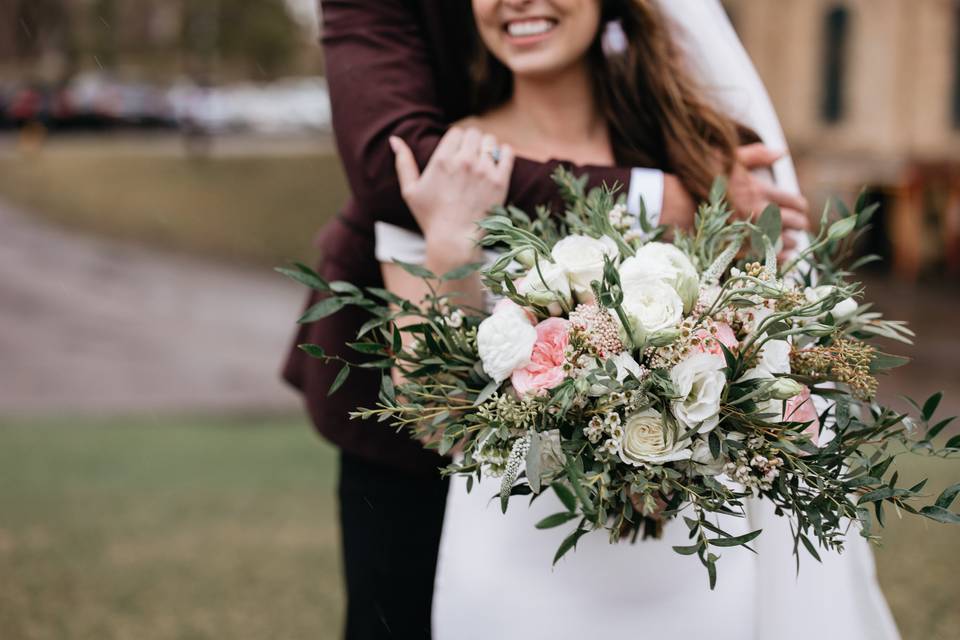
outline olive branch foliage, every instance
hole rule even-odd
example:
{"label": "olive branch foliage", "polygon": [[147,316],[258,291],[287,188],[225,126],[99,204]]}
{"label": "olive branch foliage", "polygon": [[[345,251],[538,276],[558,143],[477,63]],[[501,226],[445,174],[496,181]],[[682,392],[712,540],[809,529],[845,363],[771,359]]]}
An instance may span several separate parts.
{"label": "olive branch foliage", "polygon": [[[495,248],[500,256],[489,265],[472,264],[439,276],[416,264],[397,263],[427,283],[430,293],[421,301],[406,300],[382,288],[327,281],[303,263],[277,271],[325,296],[301,316],[299,323],[316,322],[352,305],[370,314],[350,347],[359,355],[356,361],[329,354],[318,344],[299,345],[308,354],[340,369],[328,393],[338,391],[354,368],[380,370],[382,381],[376,406],[357,409],[351,417],[387,423],[446,455],[457,448],[462,455],[443,472],[466,475],[468,491],[481,473],[480,448],[491,438],[512,444],[499,495],[505,512],[511,496],[530,496],[531,502],[551,489],[564,509],[537,524],[538,529],[573,525],[554,556],[556,562],[589,532],[606,528],[612,541],[658,535],[665,521],[680,517],[689,530],[689,544],[674,546],[676,552],[697,557],[706,568],[711,589],[717,582],[716,564],[724,549],[749,545],[762,531],[736,536],[721,528],[719,516],[745,517],[745,499],[757,494],[790,521],[798,572],[801,547],[819,562],[822,549],[841,551],[851,527],[873,542],[890,509],[950,524],[960,524],[960,515],[950,509],[960,491],[960,482],[945,489],[930,502],[925,482],[901,487],[895,461],[903,453],[952,458],[960,451],[960,434],[937,444],[954,418],[934,419],[942,394],[934,394],[921,404],[911,401],[913,415],[896,411],[826,375],[794,374],[789,376],[829,403],[820,420],[834,435],[818,446],[804,431],[810,423],[776,422],[777,416],[760,412],[769,382],[742,379],[767,341],[803,338],[824,351],[881,337],[909,343],[913,335],[904,323],[886,320],[869,305],[859,304],[855,322],[840,322],[828,312],[843,299],[862,297],[863,287],[851,280],[854,271],[876,257],[852,259],[857,238],[866,231],[877,208],[861,197],[851,212],[840,202],[828,203],[807,246],[783,266],[778,263],[776,245],[782,230],[779,210],[772,206],[752,221],[736,219],[726,202],[724,180],[716,181],[708,201],[700,206],[691,231],[673,230],[672,242],[688,256],[701,274],[701,285],[720,289],[713,304],[702,312],[699,322],[723,308],[751,308],[759,300],[781,302],[789,296],[786,280],[803,286],[832,285],[829,296],[776,309],[735,353],[722,346],[728,383],[721,404],[720,424],[707,438],[713,458],[731,460],[760,451],[780,461],[780,473],[768,487],[751,491],[708,475],[691,474],[672,464],[631,467],[598,453],[582,429],[591,418],[612,408],[606,396],[585,404],[581,399],[587,389],[599,385],[611,394],[632,394],[662,413],[676,439],[691,437],[671,415],[668,400],[676,395],[667,372],[654,369],[643,380],[631,375],[618,382],[612,361],[580,379],[568,378],[546,396],[518,406],[482,371],[476,340],[478,326],[489,314],[483,309],[453,308],[454,294],[438,295],[437,284],[479,274],[486,289],[549,317],[549,310],[532,304],[519,293],[511,273],[519,259],[534,269],[551,260],[551,246],[572,233],[613,238],[622,256],[633,256],[637,246],[611,225],[609,212],[619,201],[617,187],[587,190],[587,179],[560,169],[554,177],[566,205],[559,214],[541,206],[531,215],[514,207],[497,207],[482,223],[484,246]],[[608,260],[602,281],[592,283],[598,304],[621,316],[623,295],[615,266]],[[559,431],[563,460],[550,473],[541,470],[541,433]],[[907,359],[868,347],[870,377],[906,363]],[[640,355],[669,343],[676,335],[627,336]],[[661,239],[669,230],[649,224],[644,210],[639,218],[643,242]]]}

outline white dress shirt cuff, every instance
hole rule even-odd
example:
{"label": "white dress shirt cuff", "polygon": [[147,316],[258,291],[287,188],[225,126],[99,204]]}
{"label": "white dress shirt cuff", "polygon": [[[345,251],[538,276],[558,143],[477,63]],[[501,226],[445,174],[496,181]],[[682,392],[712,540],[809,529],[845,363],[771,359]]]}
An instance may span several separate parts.
{"label": "white dress shirt cuff", "polygon": [[664,174],[661,170],[642,168],[634,168],[631,172],[630,184],[628,190],[626,204],[628,212],[633,215],[639,216],[641,211],[641,199],[645,207],[648,221],[653,226],[658,226],[663,206],[664,184]]}

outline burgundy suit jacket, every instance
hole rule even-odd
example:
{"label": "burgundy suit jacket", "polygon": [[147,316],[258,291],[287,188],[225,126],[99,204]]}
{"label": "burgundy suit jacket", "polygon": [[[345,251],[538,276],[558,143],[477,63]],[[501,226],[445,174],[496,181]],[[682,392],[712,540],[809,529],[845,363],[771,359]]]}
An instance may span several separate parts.
{"label": "burgundy suit jacket", "polygon": [[[319,270],[329,280],[346,280],[360,286],[382,286],[380,267],[374,255],[373,223],[378,220],[417,230],[414,219],[401,198],[388,137],[395,134],[407,141],[423,167],[450,123],[468,115],[468,63],[471,53],[470,3],[465,0],[322,0],[322,37],[337,146],[353,195],[339,216],[323,228],[317,241],[322,257]],[[379,371],[354,370],[344,387],[328,398],[327,391],[339,367],[322,364],[296,348],[297,343],[321,344],[327,352],[357,361],[360,355],[345,347],[366,319],[364,312],[350,307],[326,319],[299,328],[283,371],[285,380],[302,391],[312,420],[319,432],[346,452],[412,473],[433,473],[443,459],[381,423],[349,420],[348,413],[358,407],[375,407],[379,386]],[[536,205],[557,201],[557,191],[550,176],[559,162],[539,163],[517,158],[507,201],[531,212]],[[591,184],[628,184],[630,169],[564,165],[589,174]],[[316,303],[318,294],[312,294],[306,304]]]}

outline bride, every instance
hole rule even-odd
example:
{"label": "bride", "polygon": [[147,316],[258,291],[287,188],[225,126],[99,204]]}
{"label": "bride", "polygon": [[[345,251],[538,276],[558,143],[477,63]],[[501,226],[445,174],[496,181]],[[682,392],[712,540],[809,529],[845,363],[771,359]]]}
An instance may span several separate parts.
{"label": "bride", "polygon": [[[558,157],[578,164],[656,167],[677,175],[696,200],[704,197],[714,175],[742,171],[735,150],[746,131],[708,104],[688,73],[701,70],[701,85],[738,66],[716,66],[731,56],[745,56],[716,2],[669,0],[659,6],[648,0],[472,0],[481,52],[475,70],[476,114],[449,130],[421,176],[405,143],[392,138],[403,195],[422,227],[422,238],[379,223],[376,247],[388,288],[409,299],[420,299],[425,285],[389,261],[396,259],[422,263],[437,274],[483,258],[475,244],[475,223],[491,205],[504,201],[515,154],[542,161]],[[571,638],[613,633],[627,637],[682,637],[702,633],[718,639],[808,638],[812,632],[827,638],[886,640],[898,635],[876,583],[869,549],[853,531],[844,557],[823,553],[823,566],[805,557],[798,578],[793,571],[789,526],[758,501],[749,505],[746,516],[721,523],[733,536],[763,527],[757,556],[742,548],[728,549],[720,563],[717,590],[710,592],[703,567],[694,559],[677,555],[670,547],[686,543],[686,527],[668,522],[662,539],[610,546],[602,533],[582,538],[577,549],[552,568],[551,559],[564,534],[560,529],[537,531],[533,523],[562,509],[551,492],[531,504],[515,499],[506,518],[499,511],[496,481],[481,482],[468,494],[461,479],[455,479],[449,494],[434,598],[434,635],[438,638]],[[749,112],[736,114],[772,142],[781,135],[775,119]],[[476,278],[443,285],[460,293],[464,304],[479,305],[481,290]],[[680,31],[670,32],[663,11],[692,38],[685,67],[677,54]],[[787,227],[804,228],[802,214],[786,211],[784,219]],[[731,100],[715,96],[728,112],[737,112]],[[745,82],[734,74],[730,82]]]}

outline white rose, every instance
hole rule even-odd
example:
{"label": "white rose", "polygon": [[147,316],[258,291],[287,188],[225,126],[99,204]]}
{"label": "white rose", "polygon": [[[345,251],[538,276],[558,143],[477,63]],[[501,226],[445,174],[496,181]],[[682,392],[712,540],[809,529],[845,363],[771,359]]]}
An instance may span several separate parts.
{"label": "white rose", "polygon": [[667,462],[691,459],[690,439],[676,441],[671,429],[666,425],[660,413],[651,408],[628,417],[624,425],[618,453],[624,462],[636,466],[647,464],[662,464]]}
{"label": "white rose", "polygon": [[624,289],[628,288],[628,283],[634,283],[645,280],[658,280],[672,287],[682,299],[685,311],[689,312],[697,301],[699,290],[699,275],[689,259],[676,245],[651,241],[639,248],[634,256],[626,259],[618,268]]}
{"label": "white rose", "polygon": [[574,293],[581,302],[588,303],[594,301],[590,282],[602,280],[605,257],[616,258],[619,253],[616,244],[611,238],[604,236],[598,239],[583,235],[570,235],[561,240],[552,248],[552,256],[555,262],[565,269]]}
{"label": "white rose", "polygon": [[[851,318],[856,312],[859,307],[858,303],[853,299],[848,297],[835,304],[832,309],[826,310],[823,315],[830,313],[839,324]],[[804,296],[809,303],[812,303],[823,300],[834,293],[836,287],[829,285],[824,285],[811,288],[809,287],[804,290]]]}
{"label": "white rose", "polygon": [[[621,305],[636,339],[640,341],[659,331],[676,328],[682,320],[683,312],[683,302],[673,288],[659,281],[650,280],[631,283],[629,288],[624,288],[624,298]],[[619,322],[619,318],[615,315],[615,319]]]}
{"label": "white rose", "polygon": [[572,303],[572,294],[566,270],[557,264],[541,260],[538,268],[533,266],[518,286],[518,293],[525,296],[530,303],[548,308],[552,315],[557,316],[561,314],[564,306],[569,307]]}
{"label": "white rose", "polygon": [[501,301],[493,314],[480,323],[477,334],[477,344],[484,371],[497,382],[501,382],[509,377],[515,370],[523,367],[530,363],[532,351],[537,338],[536,331],[525,311],[517,305],[508,301]]}
{"label": "white rose", "polygon": [[706,433],[718,425],[719,418],[720,402],[726,383],[726,376],[724,370],[726,363],[723,357],[708,353],[697,353],[680,362],[670,372],[671,380],[678,397],[671,404],[672,412],[681,424],[688,429],[697,429],[699,433]]}
{"label": "white rose", "polygon": [[742,376],[741,380],[768,379],[779,375],[791,373],[790,358],[791,344],[785,340],[769,340],[764,344],[759,353],[757,365]]}

